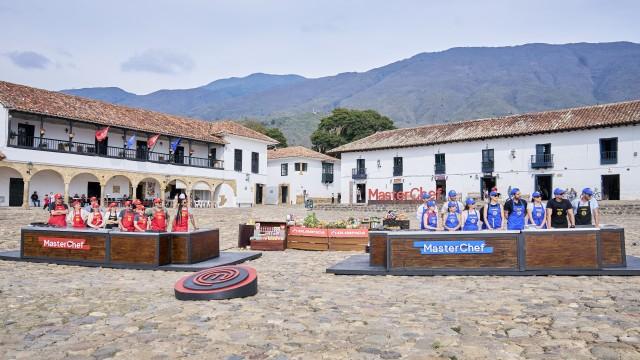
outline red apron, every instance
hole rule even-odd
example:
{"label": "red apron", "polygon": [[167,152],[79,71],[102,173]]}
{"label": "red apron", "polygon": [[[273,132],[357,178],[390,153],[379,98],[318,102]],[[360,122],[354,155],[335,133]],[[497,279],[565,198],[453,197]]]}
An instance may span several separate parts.
{"label": "red apron", "polygon": [[[53,226],[60,227],[66,227],[67,225],[66,219],[66,215],[62,214],[63,215],[50,215],[50,217],[48,221],[48,224]],[[65,209],[64,205],[55,205],[53,210],[65,210]]]}
{"label": "red apron", "polygon": [[[145,231],[146,231],[147,227],[147,221],[148,219],[146,215],[139,215],[139,217],[137,223],[138,227],[139,227],[144,230],[141,231]],[[140,231],[140,230],[135,229],[137,230],[135,231]]]}
{"label": "red apron", "polygon": [[166,231],[166,214],[164,210],[154,210],[154,213],[151,222],[151,229],[155,231]]}
{"label": "red apron", "polygon": [[173,231],[176,232],[187,232],[188,230],[189,215],[188,210],[185,206],[181,211],[181,216],[179,220],[177,216],[174,221]]}
{"label": "red apron", "polygon": [[95,212],[93,215],[92,225],[96,226],[102,222],[102,214],[99,212]]}
{"label": "red apron", "polygon": [[129,210],[125,210],[123,217],[121,221],[122,225],[126,230],[127,231],[131,232],[135,231],[134,220],[134,214],[133,212]]}
{"label": "red apron", "polygon": [[81,210],[75,210],[74,208],[73,212],[72,225],[73,228],[85,228],[86,226],[85,222],[82,217],[81,214]]}

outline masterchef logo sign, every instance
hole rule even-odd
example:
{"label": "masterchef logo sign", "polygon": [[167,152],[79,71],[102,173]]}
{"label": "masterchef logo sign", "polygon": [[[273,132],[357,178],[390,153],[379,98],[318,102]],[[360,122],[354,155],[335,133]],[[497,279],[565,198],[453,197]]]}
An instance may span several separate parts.
{"label": "masterchef logo sign", "polygon": [[414,188],[409,191],[398,192],[394,192],[382,191],[378,189],[368,189],[368,199],[374,201],[382,201],[386,200],[397,201],[404,201],[409,200],[418,201],[422,199],[422,195],[426,193],[432,196],[436,196],[434,191],[426,191],[421,187],[419,188]]}
{"label": "masterchef logo sign", "polygon": [[87,244],[85,239],[56,238],[48,237],[39,237],[38,239],[43,248],[63,249],[78,250],[90,250],[90,246]]}

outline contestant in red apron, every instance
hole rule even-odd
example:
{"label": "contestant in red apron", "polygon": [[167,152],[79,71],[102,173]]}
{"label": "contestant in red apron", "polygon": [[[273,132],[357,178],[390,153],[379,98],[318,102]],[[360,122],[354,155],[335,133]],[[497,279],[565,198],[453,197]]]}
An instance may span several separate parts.
{"label": "contestant in red apron", "polygon": [[54,202],[50,204],[49,208],[50,212],[50,216],[48,222],[49,225],[57,227],[66,227],[67,223],[66,218],[69,211],[68,206],[63,203],[62,195],[58,193],[54,195]]}
{"label": "contestant in red apron", "polygon": [[131,201],[125,201],[124,205],[124,209],[120,212],[119,219],[119,227],[121,231],[130,232],[135,231],[134,220],[135,212],[131,208]]}
{"label": "contestant in red apron", "polygon": [[140,232],[144,232],[148,230],[149,228],[149,223],[148,218],[145,212],[145,208],[142,204],[138,204],[136,207],[136,213],[134,217],[134,223],[135,231]]}
{"label": "contestant in red apron", "polygon": [[73,202],[73,209],[69,213],[67,217],[73,228],[82,229],[86,228],[87,213],[84,210],[80,201],[77,200]]}
{"label": "contestant in red apron", "polygon": [[91,205],[92,212],[88,214],[87,221],[87,225],[91,228],[96,229],[100,229],[104,227],[105,225],[105,221],[104,216],[101,211],[100,208],[99,204],[96,202]]}
{"label": "contestant in red apron", "polygon": [[162,205],[162,200],[157,197],[154,201],[154,206],[151,210],[151,221],[150,226],[151,230],[161,232],[166,232],[168,225],[168,216],[167,212]]}
{"label": "contestant in red apron", "polygon": [[192,230],[197,230],[194,217],[190,212],[187,206],[187,199],[182,199],[179,204],[176,215],[173,222],[172,231],[175,232],[189,232],[189,220],[193,228]]}

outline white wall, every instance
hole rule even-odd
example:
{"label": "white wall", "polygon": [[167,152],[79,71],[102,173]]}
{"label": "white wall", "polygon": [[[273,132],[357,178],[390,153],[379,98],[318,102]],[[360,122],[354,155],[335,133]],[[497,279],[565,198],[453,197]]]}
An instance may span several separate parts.
{"label": "white wall", "polygon": [[[405,148],[343,153],[341,161],[342,176],[341,183],[343,204],[349,202],[349,188],[354,189],[351,201],[355,203],[355,186],[351,178],[351,170],[356,167],[356,159],[364,157],[367,170],[366,188],[377,188],[383,191],[393,191],[393,156],[403,157],[403,176],[395,177],[404,180],[404,191],[421,186],[427,191],[435,189],[434,171],[435,153],[446,153],[446,182],[447,190],[455,189],[463,194],[480,192],[482,149],[494,149],[495,168],[494,177],[497,173],[497,186],[504,194],[510,185],[521,189],[523,193],[529,194],[534,190],[534,174],[553,174],[553,187],[568,188],[574,187],[578,192],[585,187],[597,188],[602,191],[601,175],[620,174],[620,199],[640,199],[640,174],[638,154],[640,150],[640,129],[636,126],[608,128],[487,140]],[[530,157],[535,154],[535,144],[551,143],[551,152],[554,156],[554,167],[549,169],[531,170]],[[600,165],[600,151],[599,138],[618,137],[618,163],[613,165]],[[511,150],[515,150],[515,159],[511,155]],[[376,167],[379,159],[381,167]]]}
{"label": "white wall", "polygon": [[[296,204],[296,196],[302,196],[305,189],[309,197],[316,198],[330,198],[333,194],[336,199],[340,190],[340,176],[341,170],[339,161],[334,163],[334,183],[322,184],[322,161],[310,158],[287,158],[285,159],[276,159],[268,161],[268,184],[269,188],[275,188],[276,194],[280,185],[288,185],[290,194],[289,200],[291,204]],[[306,172],[295,171],[295,163],[304,163],[308,163]],[[281,176],[281,164],[288,163],[288,176]],[[277,198],[277,203],[280,203],[281,198]]]}
{"label": "white wall", "polygon": [[[130,188],[131,184],[127,178],[123,176],[115,176],[107,181],[105,188],[105,194],[102,195],[107,197],[107,195],[111,198],[121,198],[126,195],[131,198],[133,194],[130,194]],[[114,191],[118,189],[119,188],[120,192]],[[114,190],[114,185],[116,187]]]}
{"label": "white wall", "polygon": [[[262,184],[267,185],[267,144],[262,142],[232,135],[228,135],[223,138],[229,142],[224,148],[224,166],[225,172],[231,179],[235,179],[238,188],[238,192],[236,201],[239,203],[254,203],[255,197],[254,189],[256,184]],[[243,158],[242,165],[242,172],[234,171],[234,149],[241,149]],[[251,173],[251,152],[259,152],[259,174]],[[249,179],[247,182],[247,175],[249,175]],[[265,195],[263,191],[263,200]]]}
{"label": "white wall", "polygon": [[88,186],[88,182],[100,182],[94,175],[90,174],[79,174],[72,179],[69,185],[69,195],[72,196],[75,194],[82,195],[87,195]]}
{"label": "white wall", "polygon": [[[29,195],[33,193],[33,191],[37,191],[41,199],[43,198],[45,193],[54,194],[59,193],[64,195],[64,183],[62,177],[58,174],[50,170],[44,170],[37,173],[32,176],[30,184]],[[70,196],[74,195],[70,192]]]}
{"label": "white wall", "polygon": [[[9,190],[10,178],[23,178],[16,170],[9,168],[4,167],[0,167],[0,206],[9,206]],[[39,194],[41,201],[44,194]],[[29,202],[30,198],[31,193],[29,193]]]}

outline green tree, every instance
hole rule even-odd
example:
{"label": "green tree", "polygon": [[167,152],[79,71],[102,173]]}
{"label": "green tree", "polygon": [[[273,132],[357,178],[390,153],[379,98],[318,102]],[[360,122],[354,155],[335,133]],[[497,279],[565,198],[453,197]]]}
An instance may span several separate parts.
{"label": "green tree", "polygon": [[246,120],[242,122],[244,126],[268,136],[279,142],[275,147],[283,148],[288,146],[286,138],[280,129],[274,127],[272,128],[266,126],[262,123],[254,120]]}
{"label": "green tree", "polygon": [[322,119],[316,130],[311,134],[311,140],[314,150],[324,153],[327,151],[339,146],[365,137],[379,131],[395,129],[393,121],[373,110],[354,110],[341,108],[337,108],[333,110],[331,115]]}

